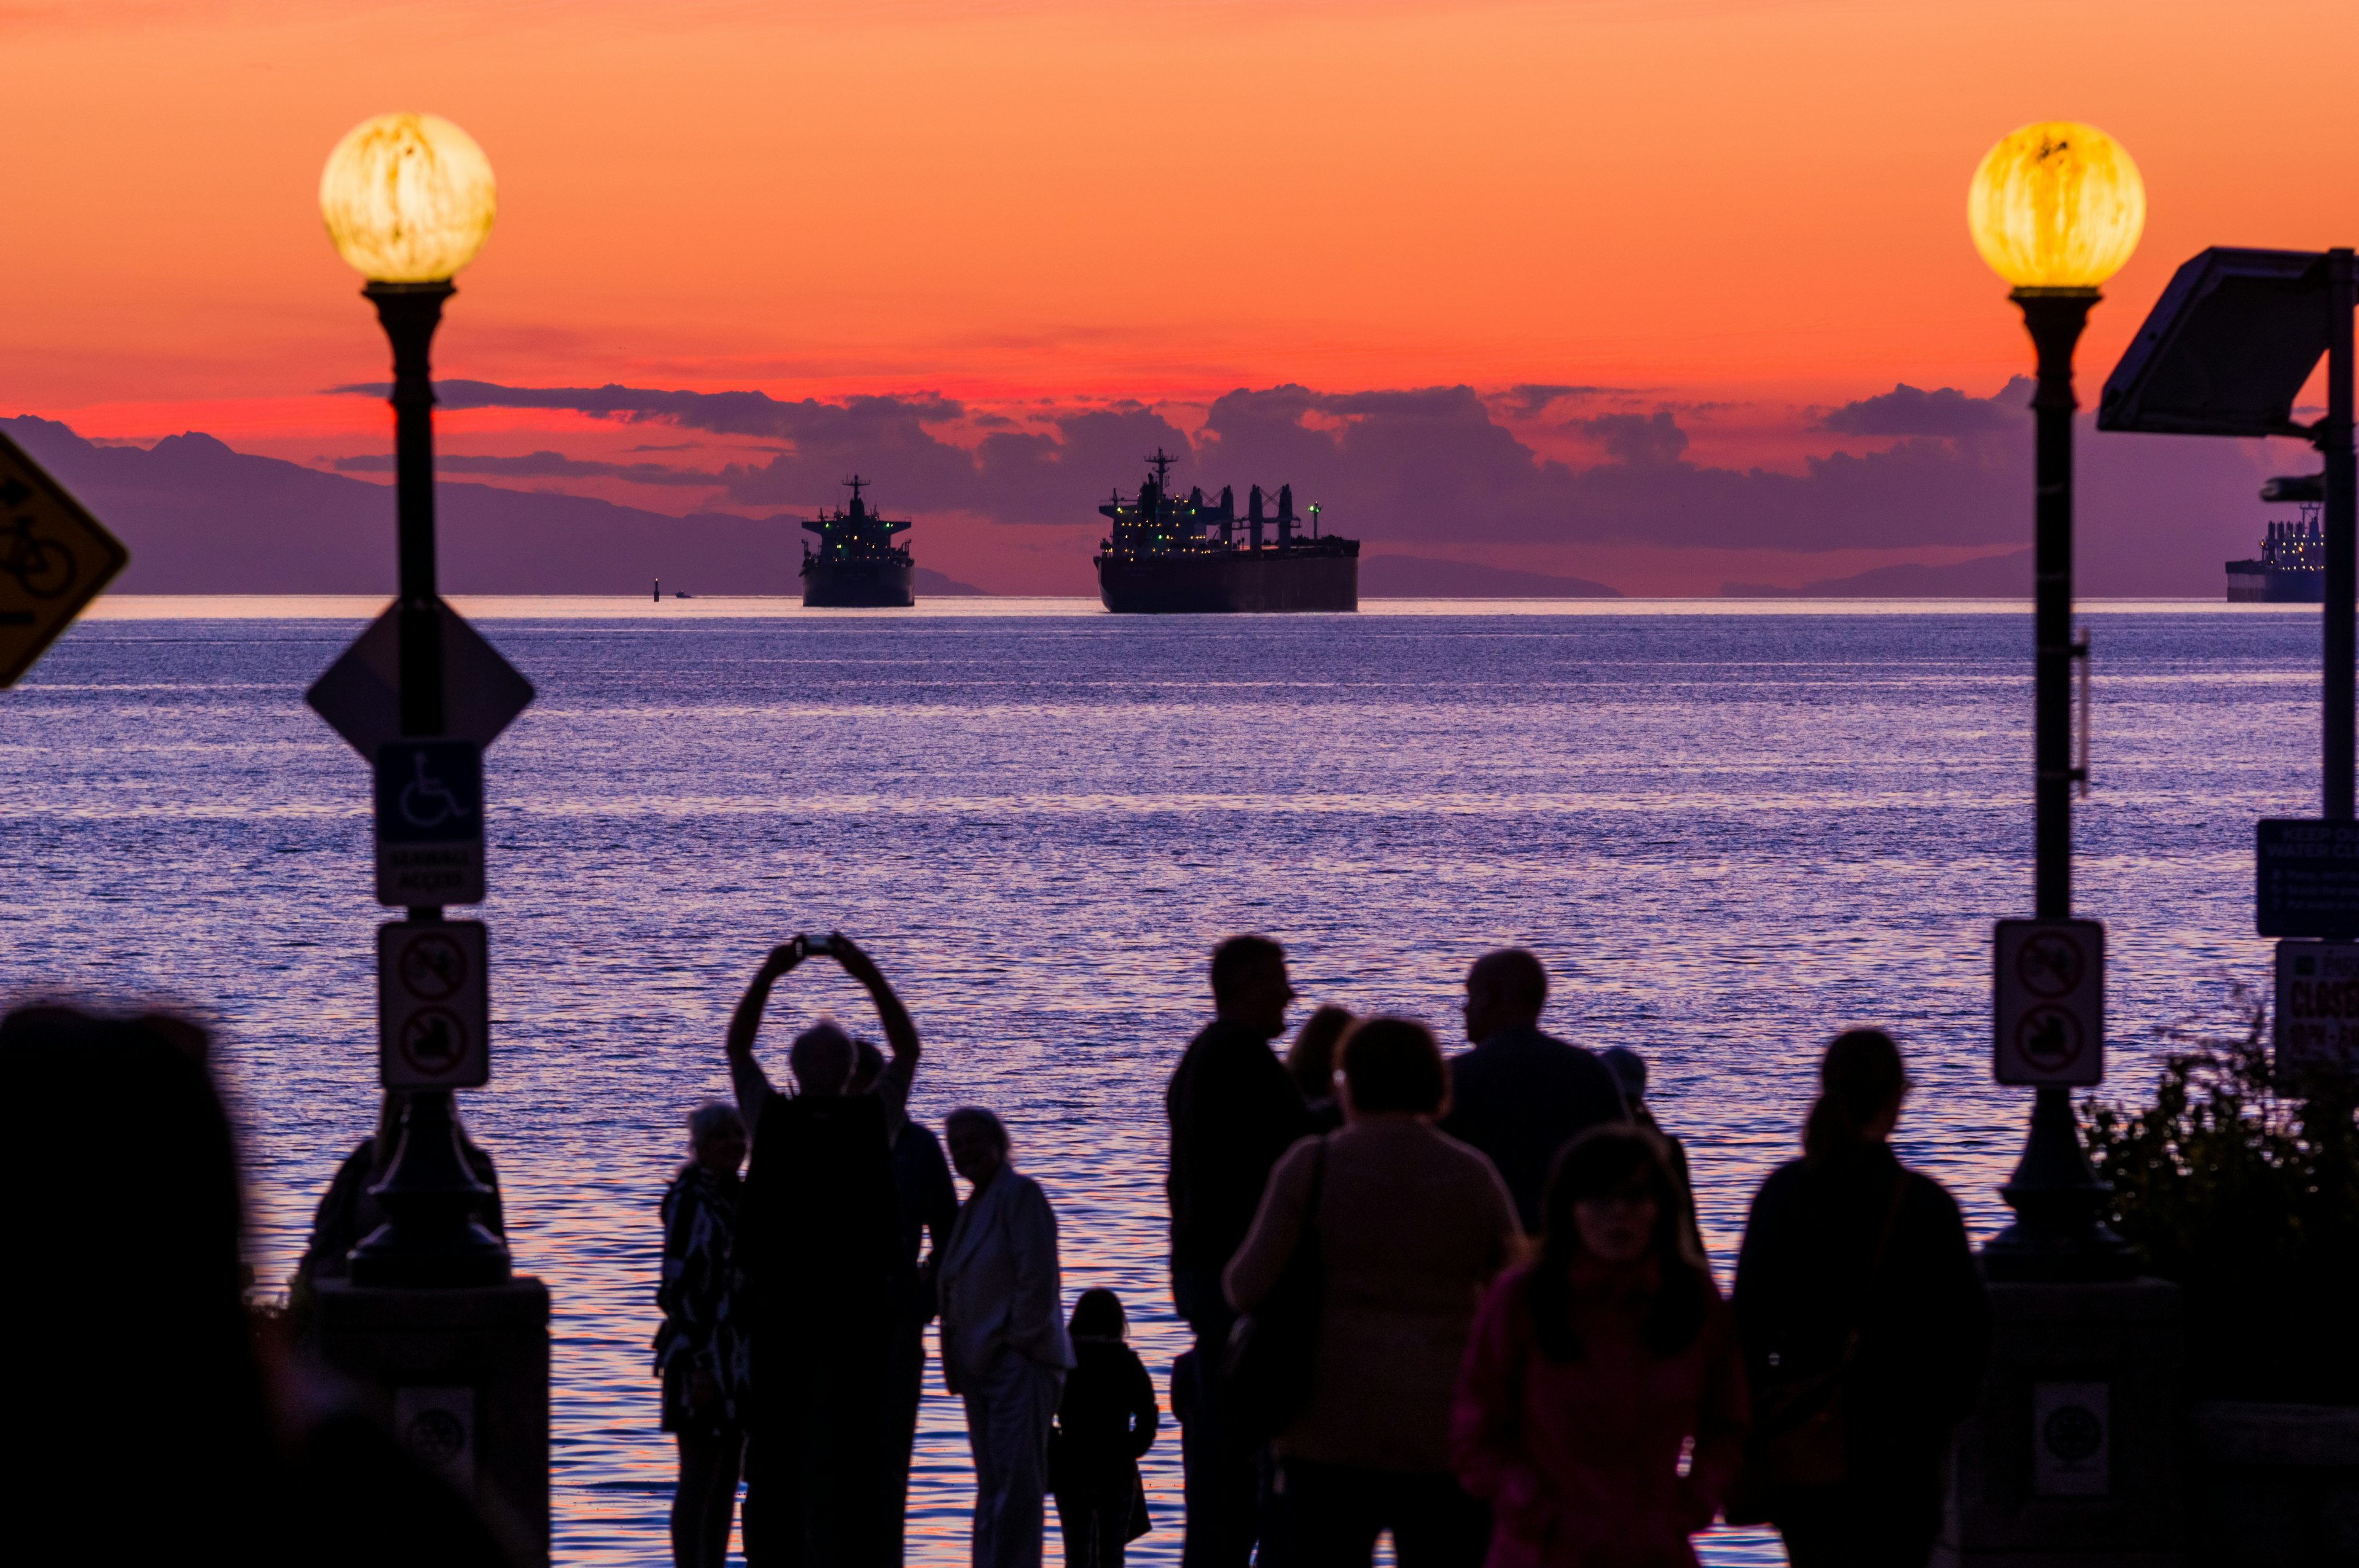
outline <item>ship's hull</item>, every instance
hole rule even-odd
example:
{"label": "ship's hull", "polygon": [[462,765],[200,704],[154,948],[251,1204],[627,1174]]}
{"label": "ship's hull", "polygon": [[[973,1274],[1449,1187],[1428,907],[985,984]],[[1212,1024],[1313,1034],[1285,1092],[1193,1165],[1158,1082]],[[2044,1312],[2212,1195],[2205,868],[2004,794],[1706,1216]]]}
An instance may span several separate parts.
{"label": "ship's hull", "polygon": [[803,576],[803,605],[811,608],[905,608],[914,605],[914,565],[904,562],[855,560],[832,561],[815,556],[807,562]]}
{"label": "ship's hull", "polygon": [[2228,602],[2319,603],[2323,601],[2323,573],[2321,569],[2276,567],[2260,560],[2227,562],[2227,599]]}
{"label": "ship's hull", "polygon": [[1096,559],[1102,600],[1107,610],[1118,613],[1229,613],[1351,612],[1357,609],[1357,564],[1356,554],[1235,554],[1147,557],[1100,555]]}

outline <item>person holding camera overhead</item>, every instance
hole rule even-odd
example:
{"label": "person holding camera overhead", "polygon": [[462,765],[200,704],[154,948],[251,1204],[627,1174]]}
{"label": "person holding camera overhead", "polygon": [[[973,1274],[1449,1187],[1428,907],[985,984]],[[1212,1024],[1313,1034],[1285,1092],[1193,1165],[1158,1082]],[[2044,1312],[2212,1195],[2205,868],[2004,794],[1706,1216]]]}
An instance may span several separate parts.
{"label": "person holding camera overhead", "polygon": [[[834,932],[824,937],[799,936],[769,953],[737,1007],[727,1034],[728,1065],[753,1145],[736,1239],[753,1369],[754,1414],[748,1441],[744,1521],[747,1563],[823,1563],[842,1568],[881,1568],[897,1560],[898,1468],[894,1462],[896,1334],[903,1305],[902,1227],[892,1167],[890,1132],[908,1096],[920,1048],[913,1022],[874,961],[851,939]],[[858,1058],[851,1035],[825,1017],[797,1035],[788,1054],[797,1093],[775,1090],[752,1051],[773,985],[811,956],[831,957],[870,992],[891,1054],[868,1093],[848,1093]]]}

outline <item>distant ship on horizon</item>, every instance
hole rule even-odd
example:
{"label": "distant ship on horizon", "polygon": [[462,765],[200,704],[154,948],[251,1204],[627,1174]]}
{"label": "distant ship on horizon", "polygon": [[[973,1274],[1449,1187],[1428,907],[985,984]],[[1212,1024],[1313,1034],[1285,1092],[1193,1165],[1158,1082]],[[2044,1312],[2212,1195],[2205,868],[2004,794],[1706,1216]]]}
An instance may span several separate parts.
{"label": "distant ship on horizon", "polygon": [[1241,532],[1231,487],[1223,487],[1217,503],[1208,503],[1198,487],[1181,500],[1169,495],[1168,471],[1173,460],[1159,449],[1146,460],[1155,470],[1131,500],[1117,491],[1098,510],[1112,524],[1093,560],[1105,609],[1121,613],[1348,612],[1357,611],[1359,541],[1319,533],[1319,506],[1310,507],[1308,535],[1299,533],[1289,484],[1279,486],[1275,516],[1268,514],[1262,487],[1253,485]]}
{"label": "distant ship on horizon", "polygon": [[887,520],[869,508],[861,496],[862,489],[871,483],[856,473],[843,483],[853,492],[849,510],[839,509],[801,524],[802,529],[819,535],[816,552],[807,541],[800,568],[805,607],[848,608],[905,608],[914,606],[914,567],[909,549],[894,542],[895,535],[912,526],[908,520]]}
{"label": "distant ship on horizon", "polygon": [[2301,503],[2299,519],[2267,523],[2259,557],[2226,562],[2226,598],[2229,602],[2320,603],[2323,601],[2324,550],[2320,503]]}

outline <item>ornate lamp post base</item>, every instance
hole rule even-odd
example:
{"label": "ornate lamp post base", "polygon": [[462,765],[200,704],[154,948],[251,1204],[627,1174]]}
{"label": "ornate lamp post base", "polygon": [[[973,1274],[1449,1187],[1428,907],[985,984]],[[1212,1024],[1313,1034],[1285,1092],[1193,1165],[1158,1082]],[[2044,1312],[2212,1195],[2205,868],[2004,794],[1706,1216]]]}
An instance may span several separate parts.
{"label": "ornate lamp post base", "polygon": [[2082,1150],[2068,1088],[2047,1085],[2037,1089],[2030,1131],[2018,1166],[2001,1194],[2017,1214],[2017,1221],[1986,1242],[1981,1250],[1987,1277],[2001,1281],[2083,1281],[2127,1280],[2136,1273],[2136,1260],[2128,1247],[2100,1218],[2110,1189],[2094,1179]]}

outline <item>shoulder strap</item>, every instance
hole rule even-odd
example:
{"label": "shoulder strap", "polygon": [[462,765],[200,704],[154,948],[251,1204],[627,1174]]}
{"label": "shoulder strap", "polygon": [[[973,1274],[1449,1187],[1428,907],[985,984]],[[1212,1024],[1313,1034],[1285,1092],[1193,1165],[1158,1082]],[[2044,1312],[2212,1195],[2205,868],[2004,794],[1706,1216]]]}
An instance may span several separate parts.
{"label": "shoulder strap", "polygon": [[1305,1212],[1304,1229],[1309,1232],[1316,1228],[1323,1189],[1323,1179],[1327,1160],[1330,1134],[1318,1134],[1318,1145]]}

